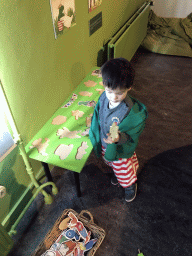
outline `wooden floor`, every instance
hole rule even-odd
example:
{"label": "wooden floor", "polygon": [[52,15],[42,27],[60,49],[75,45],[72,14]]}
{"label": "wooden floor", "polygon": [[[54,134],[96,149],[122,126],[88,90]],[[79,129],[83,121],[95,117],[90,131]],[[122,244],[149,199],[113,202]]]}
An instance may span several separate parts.
{"label": "wooden floor", "polygon": [[147,107],[149,115],[147,120],[146,127],[142,135],[141,134],[139,145],[137,149],[137,153],[139,157],[141,166],[152,157],[167,150],[172,149],[186,145],[191,144],[192,140],[191,137],[192,133],[192,58],[171,56],[157,54],[143,51],[139,51],[135,56],[132,62],[136,72],[135,83],[131,95],[135,97],[145,104]]}

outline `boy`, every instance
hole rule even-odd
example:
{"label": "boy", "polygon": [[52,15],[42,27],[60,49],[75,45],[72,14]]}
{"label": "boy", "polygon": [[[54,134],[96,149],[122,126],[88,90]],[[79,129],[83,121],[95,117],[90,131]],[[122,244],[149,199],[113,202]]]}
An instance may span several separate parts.
{"label": "boy", "polygon": [[[125,190],[125,200],[129,202],[133,201],[136,196],[137,187],[136,180],[137,180],[136,171],[139,165],[135,152],[138,142],[139,137],[143,130],[145,125],[145,121],[148,114],[145,105],[128,95],[129,92],[133,83],[135,72],[129,61],[123,58],[117,58],[107,61],[101,68],[101,73],[105,90],[101,96],[95,108],[89,133],[90,138],[95,152],[98,158],[102,154],[103,157],[106,164],[112,167],[114,173],[110,182],[115,185],[120,184]],[[110,132],[110,128],[114,122],[120,128],[115,139]]]}

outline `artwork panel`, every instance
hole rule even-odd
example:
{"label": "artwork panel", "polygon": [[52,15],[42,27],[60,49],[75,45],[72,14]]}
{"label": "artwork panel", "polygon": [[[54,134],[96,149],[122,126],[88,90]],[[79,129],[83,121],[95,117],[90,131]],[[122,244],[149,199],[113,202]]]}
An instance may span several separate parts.
{"label": "artwork panel", "polygon": [[102,4],[102,0],[88,0],[88,11],[89,13],[96,9],[98,7]]}
{"label": "artwork panel", "polygon": [[53,25],[55,37],[56,40],[59,37],[57,36],[61,36],[67,32],[74,26],[76,25],[76,19],[75,4],[75,0],[50,0],[51,11],[52,15]]}

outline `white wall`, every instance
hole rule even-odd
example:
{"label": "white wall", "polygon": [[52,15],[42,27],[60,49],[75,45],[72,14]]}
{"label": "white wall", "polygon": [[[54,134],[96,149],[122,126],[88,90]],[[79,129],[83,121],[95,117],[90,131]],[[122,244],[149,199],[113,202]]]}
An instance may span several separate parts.
{"label": "white wall", "polygon": [[152,8],[156,15],[163,17],[170,17],[184,18],[192,12],[192,0],[154,0],[154,5]]}

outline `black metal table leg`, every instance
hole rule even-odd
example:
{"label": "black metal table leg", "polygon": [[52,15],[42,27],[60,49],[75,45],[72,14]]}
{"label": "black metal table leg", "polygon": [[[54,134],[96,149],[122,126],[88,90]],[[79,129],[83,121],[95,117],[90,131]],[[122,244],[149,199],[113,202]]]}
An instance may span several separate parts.
{"label": "black metal table leg", "polygon": [[43,162],[41,162],[44,168],[45,173],[48,180],[49,181],[53,182],[53,180],[49,167],[47,163]]}
{"label": "black metal table leg", "polygon": [[79,173],[75,172],[74,173],[75,181],[76,185],[77,195],[79,197],[81,197],[80,183],[79,177]]}
{"label": "black metal table leg", "polygon": [[[79,197],[81,197],[80,182],[79,177],[79,173],[75,172],[74,173],[73,171],[75,180],[77,195]],[[53,180],[48,164],[44,162],[41,162],[44,168],[45,173],[48,180],[49,181],[53,182]]]}

